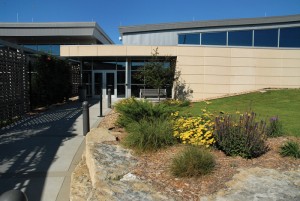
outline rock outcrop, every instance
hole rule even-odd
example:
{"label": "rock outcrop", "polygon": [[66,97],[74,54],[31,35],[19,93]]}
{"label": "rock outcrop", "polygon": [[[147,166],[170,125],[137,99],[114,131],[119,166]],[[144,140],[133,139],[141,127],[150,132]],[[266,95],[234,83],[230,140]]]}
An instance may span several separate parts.
{"label": "rock outcrop", "polygon": [[97,128],[88,133],[86,137],[86,144],[85,153],[82,160],[78,165],[72,175],[70,199],[72,201],[99,201],[99,200],[103,201],[107,200],[111,201],[116,200],[120,201],[125,200],[149,201],[156,200],[173,200],[173,199],[164,195],[152,187],[151,184],[138,178],[138,177],[131,173],[131,171],[138,161],[132,156],[129,150],[122,147],[116,142],[116,138],[113,132],[103,128]]}

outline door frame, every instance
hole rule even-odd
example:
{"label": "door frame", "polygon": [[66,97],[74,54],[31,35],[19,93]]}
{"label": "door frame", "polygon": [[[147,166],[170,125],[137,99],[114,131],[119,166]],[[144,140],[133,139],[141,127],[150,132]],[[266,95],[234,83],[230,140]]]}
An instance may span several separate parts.
{"label": "door frame", "polygon": [[92,97],[95,98],[100,98],[99,95],[95,95],[95,74],[98,73],[102,73],[102,98],[107,98],[106,91],[106,78],[107,78],[106,74],[109,73],[113,73],[114,75],[114,95],[110,96],[113,98],[117,98],[117,71],[111,70],[95,70],[93,71],[92,72]]}

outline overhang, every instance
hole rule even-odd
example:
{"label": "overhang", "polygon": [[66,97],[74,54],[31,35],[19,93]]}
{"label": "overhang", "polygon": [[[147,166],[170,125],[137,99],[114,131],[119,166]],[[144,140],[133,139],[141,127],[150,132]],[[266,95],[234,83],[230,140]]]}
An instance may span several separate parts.
{"label": "overhang", "polygon": [[110,38],[96,22],[50,22],[48,23],[0,23],[0,38],[14,43],[19,43],[28,44],[34,40],[39,43],[46,43],[69,44],[73,43],[74,44],[115,44]]}

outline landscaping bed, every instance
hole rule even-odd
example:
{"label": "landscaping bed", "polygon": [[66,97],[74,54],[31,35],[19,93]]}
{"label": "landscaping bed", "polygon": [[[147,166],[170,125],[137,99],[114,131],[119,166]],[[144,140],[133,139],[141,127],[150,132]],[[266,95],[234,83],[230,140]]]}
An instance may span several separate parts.
{"label": "landscaping bed", "polygon": [[[138,161],[137,165],[132,172],[140,178],[150,182],[161,191],[168,193],[172,197],[176,198],[179,200],[197,200],[203,196],[215,193],[221,189],[226,188],[226,182],[232,180],[233,176],[239,172],[239,170],[253,168],[255,167],[273,169],[280,172],[296,170],[300,169],[300,160],[289,157],[283,157],[278,153],[281,145],[290,140],[300,143],[299,138],[289,136],[283,136],[285,137],[269,138],[266,140],[269,147],[269,151],[258,158],[246,159],[239,157],[226,156],[223,152],[215,149],[211,149],[211,153],[213,154],[216,160],[216,165],[212,173],[198,177],[182,178],[174,177],[170,172],[170,167],[172,159],[176,154],[181,152],[186,145],[178,144],[155,151],[136,154],[135,155]],[[127,134],[123,128],[119,128],[115,123],[119,114],[113,111],[106,116],[100,124],[99,126],[121,132],[119,136],[117,136],[118,141],[115,143],[120,143]]]}

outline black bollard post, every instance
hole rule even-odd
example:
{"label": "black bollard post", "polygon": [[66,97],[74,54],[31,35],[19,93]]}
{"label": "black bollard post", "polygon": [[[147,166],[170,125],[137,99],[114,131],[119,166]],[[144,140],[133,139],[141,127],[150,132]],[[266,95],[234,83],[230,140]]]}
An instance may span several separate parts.
{"label": "black bollard post", "polygon": [[103,109],[102,108],[103,106],[102,97],[103,99],[102,94],[102,90],[100,93],[100,116],[98,117],[103,117]]}
{"label": "black bollard post", "polygon": [[84,101],[82,105],[83,107],[83,135],[86,136],[86,134],[90,131],[89,118],[89,109],[88,102],[86,101]]}
{"label": "black bollard post", "polygon": [[11,191],[7,191],[3,193],[0,197],[0,201],[28,201],[28,199],[25,193],[19,190],[9,190]]}
{"label": "black bollard post", "polygon": [[111,108],[111,89],[108,89],[108,108]]}

